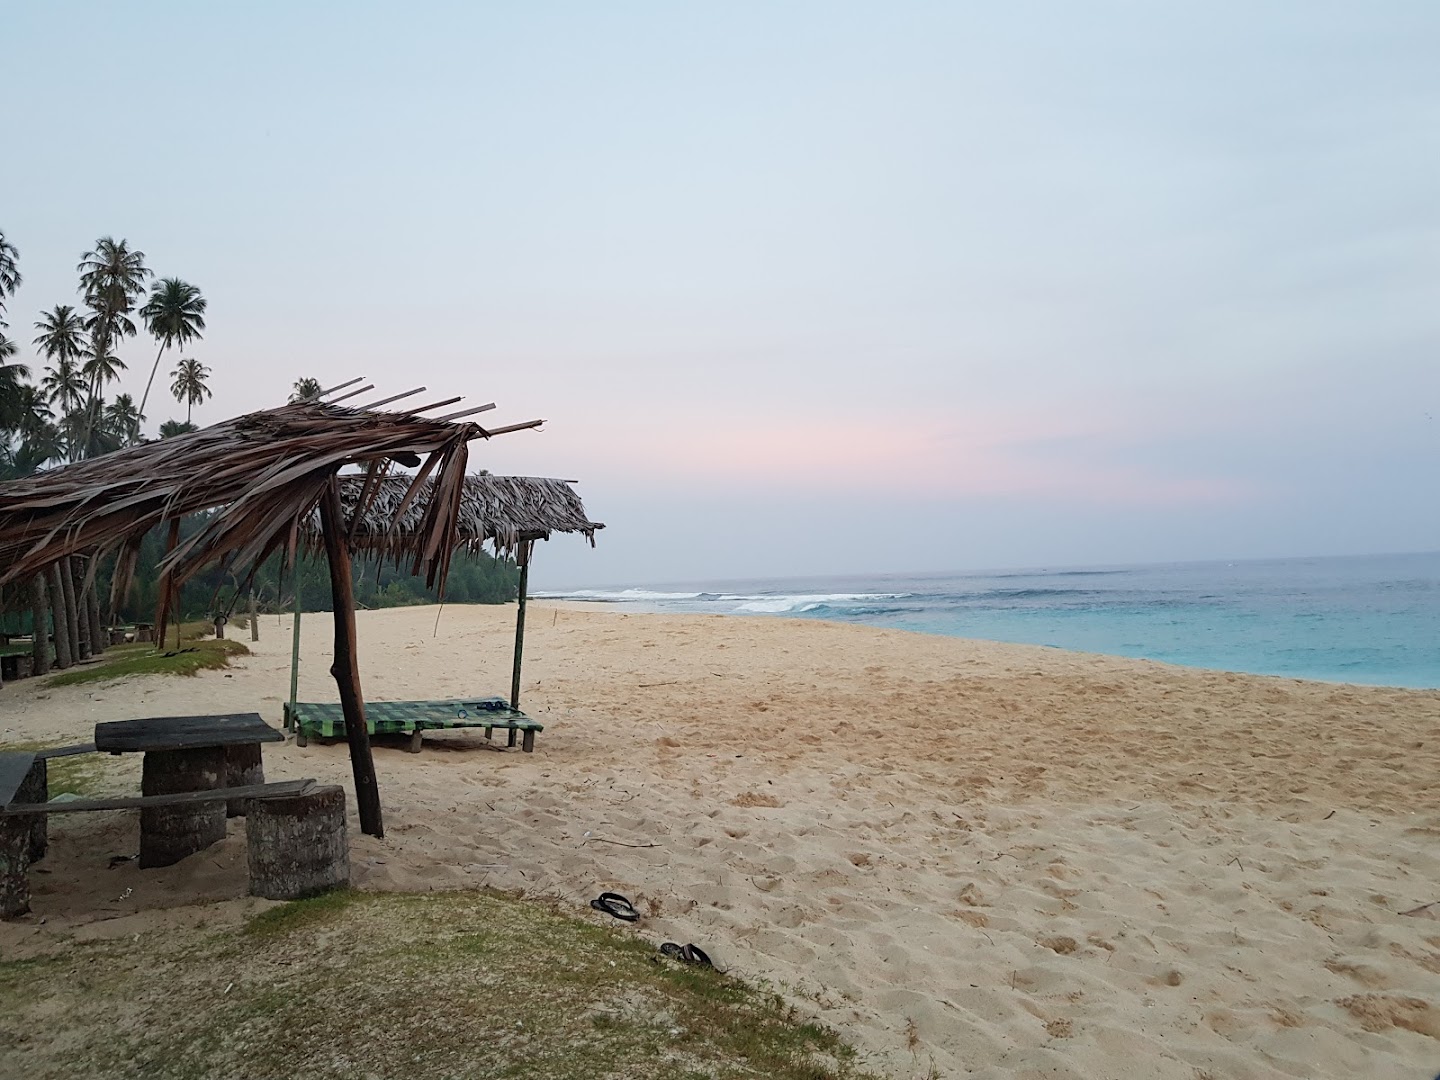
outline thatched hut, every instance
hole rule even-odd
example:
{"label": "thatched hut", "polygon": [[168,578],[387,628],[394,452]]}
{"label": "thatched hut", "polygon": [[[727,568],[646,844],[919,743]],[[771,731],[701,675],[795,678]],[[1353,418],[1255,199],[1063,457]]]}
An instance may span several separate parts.
{"label": "thatched hut", "polygon": [[[314,514],[330,568],[336,635],[334,673],[344,708],[362,830],[377,836],[384,832],[370,751],[356,657],[349,538],[357,518],[379,532],[393,531],[390,550],[432,585],[443,584],[452,553],[461,541],[459,528],[469,441],[540,425],[542,420],[489,429],[459,419],[489,406],[433,419],[418,414],[452,404],[457,398],[405,412],[378,411],[394,397],[357,408],[313,401],[252,413],[182,436],[141,445],[0,485],[0,583],[26,581],[72,555],[117,556],[114,588],[125,588],[145,533],[166,525],[170,548],[161,563],[161,597],[157,619],[162,629],[179,585],[207,564],[221,563],[245,582],[271,553],[281,550],[293,562],[306,523]],[[364,468],[361,489],[348,514],[342,506],[338,471],[348,465]],[[180,517],[208,510],[206,525],[182,543],[177,540]],[[387,472],[395,465],[418,467],[416,476],[386,482]],[[404,485],[399,496],[377,507],[376,492]]]}
{"label": "thatched hut", "polygon": [[[572,482],[551,478],[499,476],[483,472],[464,477],[458,504],[453,544],[474,553],[489,543],[497,555],[513,555],[520,569],[510,708],[518,712],[529,570],[535,541],[547,540],[555,533],[582,535],[593,546],[596,532],[605,525],[590,520]],[[368,480],[363,476],[346,476],[339,479],[340,500],[352,550],[402,564],[415,549],[418,535],[424,530],[422,508],[435,498],[428,481],[419,498],[406,502],[410,477],[388,476]],[[295,643],[292,655],[290,713],[295,712],[298,677],[299,608],[297,596]],[[323,533],[317,512],[307,520],[306,541],[318,549]]]}

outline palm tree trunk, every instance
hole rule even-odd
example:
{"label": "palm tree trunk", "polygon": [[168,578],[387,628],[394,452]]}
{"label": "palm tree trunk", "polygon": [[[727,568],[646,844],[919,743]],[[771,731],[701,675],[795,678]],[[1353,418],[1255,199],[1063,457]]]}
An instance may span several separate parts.
{"label": "palm tree trunk", "polygon": [[148,400],[148,396],[162,355],[167,343],[163,341],[162,342],[153,365],[139,408],[139,413],[143,419],[145,407]]}
{"label": "palm tree trunk", "polygon": [[88,610],[83,593],[83,577],[76,558],[72,557],[65,560],[68,567],[68,583],[67,599],[70,603],[70,610],[73,652],[77,662],[88,660],[91,655]]}
{"label": "palm tree trunk", "polygon": [[61,563],[57,562],[50,567],[50,596],[53,612],[56,659],[55,667],[62,670],[71,666],[72,660],[71,642],[67,609],[63,586],[63,577]]}
{"label": "palm tree trunk", "polygon": [[31,581],[32,597],[32,621],[33,629],[32,666],[33,674],[37,676],[47,674],[51,666],[51,650],[48,631],[48,601],[44,575],[38,573]]}
{"label": "palm tree trunk", "polygon": [[[91,654],[97,656],[104,652],[109,643],[108,636],[101,614],[98,596],[98,580],[93,578],[85,591],[89,624],[91,632]],[[89,558],[87,559],[87,575],[88,569]]]}

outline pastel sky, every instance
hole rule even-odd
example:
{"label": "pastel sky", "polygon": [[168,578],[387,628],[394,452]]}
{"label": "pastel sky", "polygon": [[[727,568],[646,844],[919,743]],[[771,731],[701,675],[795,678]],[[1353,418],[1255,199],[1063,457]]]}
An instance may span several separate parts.
{"label": "pastel sky", "polygon": [[[1440,363],[1440,4],[1421,2],[941,2],[87,4],[45,0],[0,9],[7,100],[0,112],[0,226],[20,250],[25,285],[9,307],[12,333],[27,344],[39,310],[75,300],[75,262],[99,235],[126,237],[158,272],[198,283],[210,301],[208,334],[190,353],[212,367],[215,399],[196,413],[200,423],[281,402],[299,375],[498,402],[497,423],[545,417],[547,427],[473,447],[476,468],[578,479],[592,515],[609,523],[597,550],[557,538],[536,562],[537,584],[552,587],[811,574],[1433,550],[1440,535]],[[144,338],[123,349],[137,398],[154,351]],[[150,426],[184,410],[163,396]]]}

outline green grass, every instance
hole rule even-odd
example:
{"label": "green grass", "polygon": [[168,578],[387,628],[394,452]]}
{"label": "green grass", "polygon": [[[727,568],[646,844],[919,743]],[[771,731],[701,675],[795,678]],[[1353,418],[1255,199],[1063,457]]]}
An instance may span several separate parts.
{"label": "green grass", "polygon": [[[86,796],[108,793],[106,762],[104,755],[84,754],[75,756],[51,758],[47,763],[47,777],[48,797],[64,794]],[[0,744],[0,752],[23,751],[35,752],[57,744],[29,742]]]}
{"label": "green grass", "polygon": [[158,650],[150,644],[129,644],[108,648],[99,662],[75,667],[51,677],[48,686],[65,686],[104,680],[113,680],[135,675],[158,675],[162,674],[193,675],[202,670],[213,670],[228,667],[233,657],[249,655],[249,649],[239,641],[225,640],[190,640],[177,651],[173,648]]}
{"label": "green grass", "polygon": [[0,964],[0,1043],[9,1046],[6,1064],[33,1080],[80,1075],[190,1080],[214,1076],[338,1078],[526,1078],[530,1080],[742,1080],[866,1080],[850,1049],[832,1032],[794,1013],[779,999],[726,976],[665,959],[632,932],[577,921],[526,901],[487,893],[409,895],[344,892],[270,908],[237,930],[171,929],[99,942],[65,944],[47,958]]}

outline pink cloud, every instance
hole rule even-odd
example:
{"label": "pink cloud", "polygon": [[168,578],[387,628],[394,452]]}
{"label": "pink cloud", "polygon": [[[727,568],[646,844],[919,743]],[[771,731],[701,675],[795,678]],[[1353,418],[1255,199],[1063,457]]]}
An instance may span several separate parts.
{"label": "pink cloud", "polygon": [[[672,421],[607,434],[585,453],[591,471],[598,466],[638,478],[764,489],[791,489],[802,486],[816,490],[936,497],[991,496],[1039,496],[1084,502],[1165,505],[1231,501],[1251,493],[1245,485],[1227,478],[1173,474],[1141,463],[1106,461],[1122,443],[1121,425],[1109,418],[1030,413],[1006,415],[988,411],[972,417],[938,419],[934,417],[768,418],[746,422],[684,426]],[[1077,447],[1109,451],[1096,457],[1077,452]],[[1143,445],[1133,445],[1128,452],[1143,455]],[[1127,430],[1122,441],[1136,440]]]}

